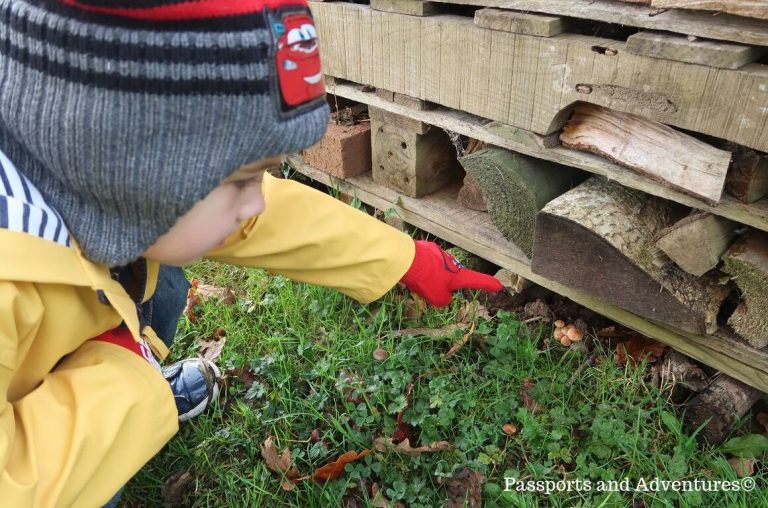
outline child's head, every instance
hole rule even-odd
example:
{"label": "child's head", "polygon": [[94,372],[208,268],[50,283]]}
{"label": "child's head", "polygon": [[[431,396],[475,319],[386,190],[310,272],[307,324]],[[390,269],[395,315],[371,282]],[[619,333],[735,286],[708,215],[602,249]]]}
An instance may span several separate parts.
{"label": "child's head", "polygon": [[315,142],[325,130],[328,110],[324,100],[315,29],[303,0],[243,0],[238,2],[154,0],[139,3],[113,0],[0,0],[0,148],[43,194],[46,199],[61,215],[88,258],[110,265],[125,263],[163,242],[161,238],[196,204],[211,194],[210,204],[229,206],[221,212],[227,234],[231,229],[229,200],[247,195],[248,188],[220,184],[241,166],[305,148]]}

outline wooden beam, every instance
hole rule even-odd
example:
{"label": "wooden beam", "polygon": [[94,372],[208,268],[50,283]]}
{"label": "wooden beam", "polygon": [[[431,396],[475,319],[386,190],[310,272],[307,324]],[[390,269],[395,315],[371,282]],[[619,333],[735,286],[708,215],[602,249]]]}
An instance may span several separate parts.
{"label": "wooden beam", "polygon": [[651,6],[655,8],[676,8],[714,11],[741,16],[764,19],[768,19],[768,4],[763,0],[651,0]]}
{"label": "wooden beam", "polygon": [[543,286],[619,323],[666,344],[682,353],[763,391],[768,393],[768,351],[753,348],[727,335],[699,336],[675,330],[643,318],[586,294],[540,276],[532,272],[524,254],[513,244],[505,239],[493,225],[486,213],[471,211],[457,205],[455,196],[461,185],[449,187],[421,199],[413,199],[374,183],[369,175],[362,175],[346,180],[336,179],[307,165],[298,157],[292,156],[287,159],[298,171],[320,182],[355,196],[369,205],[385,210],[393,207],[403,220],[511,271],[536,284]]}
{"label": "wooden beam", "polygon": [[417,0],[370,0],[371,8],[376,10],[415,16],[426,16],[432,14],[436,11],[437,4],[433,2]]}
{"label": "wooden beam", "polygon": [[575,102],[589,102],[685,129],[722,138],[768,152],[768,73],[761,64],[748,64],[737,70],[711,68],[699,65],[632,55],[624,51],[625,42],[596,37],[566,33],[547,38],[477,28],[469,18],[451,15],[419,17],[380,12],[363,5],[344,3],[319,3],[312,6],[324,55],[324,70],[330,75],[412,96],[542,134],[552,133],[561,127]]}
{"label": "wooden beam", "polygon": [[687,37],[663,33],[649,32],[640,32],[630,36],[627,40],[626,51],[638,55],[656,58],[662,58],[714,67],[730,69],[736,69],[761,57],[766,52],[764,47],[747,46],[733,43],[702,40],[689,41]]}
{"label": "wooden beam", "polygon": [[655,30],[660,30],[712,39],[738,42],[746,44],[768,46],[768,27],[763,21],[725,14],[713,17],[712,13],[672,9],[664,10],[648,5],[621,3],[609,0],[440,0],[445,3],[492,7],[529,12],[534,12],[599,21]]}
{"label": "wooden beam", "polygon": [[726,173],[730,163],[730,152],[720,150],[693,137],[675,130],[663,124],[637,116],[619,112],[597,105],[583,103],[577,105],[572,117],[563,128],[560,139],[565,146],[598,154],[608,158],[621,165],[645,175],[661,184],[692,195],[713,204],[719,203],[724,188]]}
{"label": "wooden beam", "polygon": [[441,106],[431,111],[416,111],[378,98],[374,94],[362,91],[360,85],[342,84],[334,88],[334,93],[354,101],[368,104],[392,112],[420,120],[431,125],[477,139],[493,145],[510,149],[520,153],[571,166],[612,179],[625,186],[639,190],[748,225],[768,232],[768,198],[749,204],[743,203],[728,195],[722,197],[721,202],[714,207],[704,201],[659,185],[647,178],[602,157],[549,144],[544,137],[529,131],[498,122],[489,122],[483,118]]}
{"label": "wooden beam", "polygon": [[564,32],[564,24],[562,18],[558,17],[523,13],[498,9],[486,8],[475,11],[474,22],[476,26],[489,29],[545,37],[550,37],[558,34]]}

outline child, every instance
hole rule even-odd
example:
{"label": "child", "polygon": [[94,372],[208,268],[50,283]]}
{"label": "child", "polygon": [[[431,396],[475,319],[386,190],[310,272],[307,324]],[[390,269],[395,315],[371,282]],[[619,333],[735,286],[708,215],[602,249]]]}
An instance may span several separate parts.
{"label": "child", "polygon": [[453,290],[461,288],[501,289],[497,280],[465,269],[433,243],[419,242],[323,194],[297,183],[272,178],[262,172],[281,155],[307,148],[321,137],[328,121],[315,30],[304,0],[142,0],[0,0],[0,311],[0,446],[0,496],[3,506],[101,506],[177,432],[178,420],[198,413],[214,396],[216,368],[195,360],[160,371],[150,348],[162,359],[168,351],[151,327],[166,306],[151,306],[161,264],[181,265],[203,256],[228,263],[264,268],[300,281],[332,287],[362,302],[374,301],[399,281],[434,305],[448,305]]}

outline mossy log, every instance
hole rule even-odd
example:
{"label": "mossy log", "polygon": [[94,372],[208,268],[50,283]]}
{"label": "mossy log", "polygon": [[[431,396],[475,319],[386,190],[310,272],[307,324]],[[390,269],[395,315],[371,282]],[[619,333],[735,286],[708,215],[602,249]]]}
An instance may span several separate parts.
{"label": "mossy log", "polygon": [[702,430],[697,435],[697,440],[701,443],[707,443],[713,446],[721,443],[730,432],[735,422],[744,415],[761,396],[761,392],[724,374],[720,374],[708,387],[687,404],[683,420],[686,429],[690,434],[706,423]]}
{"label": "mossy log", "polygon": [[514,243],[530,257],[533,248],[533,231],[537,212],[543,208],[546,203],[565,192],[583,179],[580,173],[568,167],[523,155],[505,149],[490,147],[460,158],[459,161],[468,174],[472,176],[482,191],[491,219],[505,237]]}
{"label": "mossy log", "polygon": [[730,285],[711,273],[697,278],[673,265],[659,266],[654,255],[654,241],[660,232],[684,216],[687,211],[681,206],[598,177],[594,177],[549,203],[537,216],[532,264],[532,271],[549,279],[583,291],[637,314],[695,334],[712,333],[717,330],[717,314],[730,289]]}
{"label": "mossy log", "polygon": [[723,270],[731,276],[741,292],[741,300],[737,308],[728,320],[728,324],[742,337],[754,346],[760,348],[768,345],[768,233],[754,231],[736,242],[723,258],[724,262]]}

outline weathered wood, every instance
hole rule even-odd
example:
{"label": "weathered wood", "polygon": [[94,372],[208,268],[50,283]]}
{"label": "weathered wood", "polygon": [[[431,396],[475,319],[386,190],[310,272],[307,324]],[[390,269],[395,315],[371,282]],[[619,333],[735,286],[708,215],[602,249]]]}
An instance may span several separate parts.
{"label": "weathered wood", "polygon": [[501,282],[504,287],[517,294],[521,293],[526,289],[532,286],[531,282],[517,274],[514,273],[509,270],[501,268],[494,276]]}
{"label": "weathered wood", "polygon": [[560,136],[561,143],[565,146],[602,155],[621,165],[637,171],[663,184],[715,204],[720,201],[730,160],[730,153],[714,147],[662,124],[639,117],[611,110],[597,105],[582,103],[577,106],[572,117],[565,126]]}
{"label": "weathered wood", "polygon": [[717,335],[701,336],[691,334],[645,319],[586,293],[532,273],[529,261],[519,248],[504,238],[491,222],[488,214],[465,209],[456,205],[456,196],[459,186],[454,184],[421,199],[399,195],[396,191],[375,183],[369,173],[346,180],[340,180],[318,171],[302,162],[300,158],[293,156],[288,158],[291,165],[303,174],[343,192],[354,194],[365,203],[383,210],[394,208],[400,217],[421,229],[474,253],[531,281],[566,297],[629,328],[667,344],[680,352],[746,383],[768,392],[768,351],[754,348],[740,340],[731,337],[721,329]]}
{"label": "weathered wood", "polygon": [[651,0],[651,6],[655,8],[677,8],[716,11],[741,16],[764,19],[768,19],[768,3],[764,0]]}
{"label": "weathered wood", "polygon": [[761,394],[759,390],[738,381],[722,373],[711,383],[709,387],[694,398],[687,404],[683,420],[686,431],[692,433],[707,423],[696,437],[699,442],[714,445],[720,444],[731,431],[733,426],[752,406],[760,398]]}
{"label": "weathered wood", "polygon": [[376,96],[385,100],[389,101],[393,101],[394,99],[394,92],[380,88],[376,88],[375,92]]}
{"label": "weathered wood", "polygon": [[739,227],[738,223],[704,212],[697,212],[679,221],[670,227],[662,230],[656,244],[665,254],[681,268],[692,275],[700,276],[717,266],[721,258],[736,235],[736,231]]}
{"label": "weathered wood", "polygon": [[660,377],[661,384],[660,389],[674,402],[679,402],[688,394],[692,392],[697,393],[707,388],[708,377],[705,372],[688,357],[676,351],[672,350],[666,353],[662,362]]}
{"label": "weathered wood", "polygon": [[419,120],[403,115],[396,114],[376,107],[369,107],[369,116],[372,121],[375,121],[388,124],[417,134],[426,134],[431,129],[430,125]]}
{"label": "weathered wood", "polygon": [[473,210],[484,212],[488,211],[486,203],[481,189],[471,174],[466,174],[463,181],[463,185],[457,196],[458,203],[466,208]]}
{"label": "weathered wood", "polygon": [[637,314],[694,333],[712,333],[717,330],[717,314],[730,289],[715,276],[694,277],[674,266],[658,268],[649,252],[658,233],[679,219],[684,211],[672,203],[621,186],[595,177],[548,203],[536,218],[532,270],[544,277],[587,292]]}
{"label": "weathered wood", "polygon": [[739,305],[729,319],[728,324],[741,336],[755,347],[763,347],[768,345],[768,235],[762,232],[753,232],[735,243],[729,251],[723,256],[724,265],[723,270],[732,276],[742,295]]}
{"label": "weathered wood", "polygon": [[437,3],[419,0],[370,0],[371,8],[381,11],[396,13],[415,16],[426,16],[436,12]]}
{"label": "weathered wood", "polygon": [[320,38],[325,50],[323,65],[326,73],[443,105],[542,134],[548,134],[560,129],[572,104],[581,101],[599,104],[685,129],[722,138],[760,150],[768,150],[768,74],[762,64],[748,64],[738,70],[720,69],[670,60],[654,59],[630,54],[624,51],[625,42],[602,38],[568,33],[546,38],[477,28],[470,19],[452,15],[417,17],[375,11],[363,5],[344,3],[320,3],[313,6]]}
{"label": "weathered wood", "polygon": [[762,21],[727,14],[715,16],[707,12],[702,12],[672,9],[664,11],[652,6],[623,4],[610,0],[591,0],[585,1],[563,0],[442,0],[443,3],[461,4],[517,10],[527,12],[537,12],[586,19],[655,30],[661,30],[712,39],[730,41],[758,45],[768,45],[768,28]]}
{"label": "weathered wood", "polygon": [[442,130],[432,129],[423,134],[412,131],[395,124],[385,123],[371,119],[371,130],[373,178],[376,182],[397,190],[411,197],[421,197],[461,178],[461,170],[456,158],[455,151],[446,133]]}
{"label": "weathered wood", "polygon": [[505,237],[517,245],[529,256],[533,249],[533,232],[537,214],[548,202],[568,190],[583,179],[582,175],[569,168],[523,155],[499,148],[490,147],[460,158],[459,161],[469,175],[473,177],[481,189],[492,220]]}
{"label": "weathered wood", "polygon": [[401,105],[414,110],[424,111],[435,108],[434,104],[420,99],[403,94],[399,93],[394,93],[394,102]]}
{"label": "weathered wood", "polygon": [[732,161],[726,179],[725,190],[741,202],[752,203],[768,195],[768,157],[743,147],[736,146],[732,152]]}
{"label": "weathered wood", "polygon": [[437,127],[528,155],[574,167],[612,179],[625,186],[737,221],[768,232],[768,199],[763,199],[752,204],[745,204],[728,195],[724,195],[717,206],[710,205],[704,201],[657,184],[646,177],[616,164],[605,158],[588,153],[576,151],[560,146],[549,147],[545,143],[545,138],[529,131],[498,122],[489,122],[485,119],[460,111],[438,106],[434,111],[413,111],[396,104],[379,99],[372,94],[361,91],[358,86],[348,84],[338,86],[337,93],[357,102],[364,103],[402,115],[407,115]]}
{"label": "weathered wood", "polygon": [[690,41],[687,37],[663,33],[649,32],[640,32],[630,36],[627,40],[626,51],[633,54],[657,58],[661,58],[727,69],[737,69],[760,58],[765,52],[765,48],[718,41],[718,42],[703,40]]}
{"label": "weathered wood", "polygon": [[558,17],[523,13],[498,9],[488,8],[476,10],[474,18],[474,22],[476,26],[489,29],[545,37],[550,37],[563,32],[565,28],[562,18]]}

